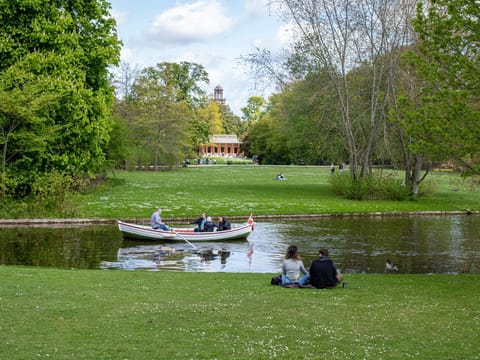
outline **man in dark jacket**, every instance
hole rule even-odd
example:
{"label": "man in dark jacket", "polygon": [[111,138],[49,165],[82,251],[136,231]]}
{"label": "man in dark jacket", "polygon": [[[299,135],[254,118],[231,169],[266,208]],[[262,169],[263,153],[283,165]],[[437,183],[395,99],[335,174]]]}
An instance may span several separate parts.
{"label": "man in dark jacket", "polygon": [[215,224],[210,216],[208,216],[204,225],[204,232],[214,232],[217,227],[217,225]]}
{"label": "man in dark jacket", "polygon": [[335,264],[333,260],[329,259],[329,254],[328,249],[321,249],[319,252],[320,255],[318,259],[314,260],[311,265],[309,273],[310,273],[310,284],[317,288],[329,288],[334,287],[341,283],[343,279],[343,275],[337,269]]}
{"label": "man in dark jacket", "polygon": [[204,227],[206,220],[206,214],[204,213],[202,213],[200,218],[199,218],[196,220],[189,223],[190,224],[196,224],[198,225],[196,229],[195,227],[195,232],[202,232],[204,231]]}

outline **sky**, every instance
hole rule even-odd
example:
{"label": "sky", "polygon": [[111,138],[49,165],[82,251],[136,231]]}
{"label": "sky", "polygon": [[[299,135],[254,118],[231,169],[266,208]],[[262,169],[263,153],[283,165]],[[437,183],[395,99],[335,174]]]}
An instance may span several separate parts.
{"label": "sky", "polygon": [[202,65],[209,75],[210,84],[201,86],[210,96],[217,85],[222,86],[225,99],[230,108],[236,115],[241,116],[241,110],[250,96],[262,96],[268,99],[274,88],[274,84],[257,85],[253,75],[239,58],[255,52],[256,48],[268,49],[274,53],[287,44],[285,28],[277,13],[267,5],[268,0],[110,0],[112,7],[112,14],[116,20],[118,36],[123,43],[121,54],[121,61],[142,68],[154,66],[158,63],[187,61]]}

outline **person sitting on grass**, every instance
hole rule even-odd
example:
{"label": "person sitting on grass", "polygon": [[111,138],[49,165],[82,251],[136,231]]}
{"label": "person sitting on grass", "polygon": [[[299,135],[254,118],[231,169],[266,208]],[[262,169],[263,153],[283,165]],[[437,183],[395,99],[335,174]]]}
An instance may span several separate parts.
{"label": "person sitting on grass", "polygon": [[335,262],[329,258],[329,253],[328,249],[321,249],[319,252],[319,258],[313,261],[309,270],[310,274],[310,278],[309,281],[311,285],[317,288],[332,288],[336,286],[343,281],[343,275],[337,270]]}
{"label": "person sitting on grass", "polygon": [[[294,245],[290,245],[287,249],[285,257],[282,264],[282,273],[281,277],[282,281],[282,286],[292,284],[296,284],[303,285],[307,284],[309,278],[309,274],[305,268],[303,263],[298,254],[298,248]],[[302,276],[299,275],[302,274]]]}

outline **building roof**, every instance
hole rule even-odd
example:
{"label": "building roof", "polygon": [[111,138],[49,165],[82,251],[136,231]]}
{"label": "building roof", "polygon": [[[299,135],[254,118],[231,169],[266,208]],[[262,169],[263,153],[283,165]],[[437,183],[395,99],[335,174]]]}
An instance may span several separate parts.
{"label": "building roof", "polygon": [[216,134],[217,135],[213,135],[209,138],[210,143],[219,144],[239,144],[243,143],[239,141],[236,135]]}

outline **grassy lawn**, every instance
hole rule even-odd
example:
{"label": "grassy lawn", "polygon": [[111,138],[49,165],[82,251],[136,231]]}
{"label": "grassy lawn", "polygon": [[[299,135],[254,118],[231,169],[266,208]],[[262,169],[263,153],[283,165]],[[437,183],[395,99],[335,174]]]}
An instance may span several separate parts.
{"label": "grassy lawn", "polygon": [[[332,290],[286,289],[269,284],[272,274],[199,273],[85,270],[66,270],[0,266],[0,359],[341,359],[480,359],[480,275],[346,275],[347,287]],[[432,194],[414,201],[351,201],[334,196],[330,189],[328,168],[292,166],[277,167],[245,166],[192,167],[172,172],[117,172],[110,174],[107,182],[93,191],[73,199],[71,217],[148,218],[156,206],[162,206],[164,217],[194,217],[204,210],[212,215],[245,216],[251,212],[258,215],[467,210],[479,211],[480,194],[471,179],[464,180],[454,174],[433,174],[429,180],[436,190]],[[15,214],[19,217],[29,213],[10,211],[4,206],[2,216]],[[282,171],[289,181],[275,181],[274,176]]]}
{"label": "grassy lawn", "polygon": [[271,359],[407,359],[480,359],[480,309],[477,304],[480,293],[480,275],[346,275],[347,287],[332,290],[286,289],[269,284],[270,274],[181,273],[169,272],[88,271],[9,267],[0,267],[1,286],[0,291],[0,354],[3,359]]}
{"label": "grassy lawn", "polygon": [[[117,172],[110,174],[106,184],[77,199],[76,217],[139,218],[149,217],[157,205],[163,207],[163,217],[194,217],[203,211],[216,216],[246,215],[252,212],[257,215],[306,214],[376,212],[442,211],[449,210],[480,210],[480,193],[477,186],[473,186],[472,179],[463,180],[458,174],[443,174],[437,173],[429,176],[429,187],[436,189],[431,195],[408,201],[357,201],[344,199],[333,194],[329,182],[329,169],[318,167],[286,166],[216,166],[183,168],[172,172]],[[273,180],[277,172],[283,172],[288,179],[287,181]]]}

